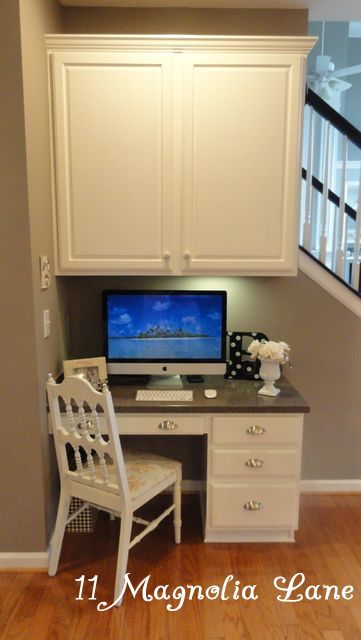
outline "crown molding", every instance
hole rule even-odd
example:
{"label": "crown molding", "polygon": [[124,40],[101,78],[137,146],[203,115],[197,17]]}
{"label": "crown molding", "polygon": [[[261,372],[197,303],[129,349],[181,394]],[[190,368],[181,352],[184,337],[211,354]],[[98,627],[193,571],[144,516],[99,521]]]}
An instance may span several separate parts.
{"label": "crown molding", "polygon": [[67,34],[46,34],[45,39],[46,45],[49,51],[54,51],[67,49],[93,51],[156,50],[181,51],[213,50],[212,51],[259,53],[286,53],[302,55],[307,55],[317,41],[316,37],[302,36],[202,36],[170,35],[95,35],[81,34],[77,35]]}

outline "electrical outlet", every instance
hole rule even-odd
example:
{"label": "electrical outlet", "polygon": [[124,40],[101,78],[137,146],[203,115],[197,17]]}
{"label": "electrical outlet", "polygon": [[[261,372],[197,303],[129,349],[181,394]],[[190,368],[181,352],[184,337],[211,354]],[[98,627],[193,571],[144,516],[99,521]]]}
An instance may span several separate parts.
{"label": "electrical outlet", "polygon": [[50,281],[50,261],[48,257],[49,256],[40,256],[40,285],[42,290],[46,289],[49,287]]}

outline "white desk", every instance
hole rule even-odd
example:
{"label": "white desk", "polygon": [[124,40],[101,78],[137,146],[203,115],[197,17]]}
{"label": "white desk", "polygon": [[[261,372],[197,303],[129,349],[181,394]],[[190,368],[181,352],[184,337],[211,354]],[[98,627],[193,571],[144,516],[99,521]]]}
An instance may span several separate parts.
{"label": "white desk", "polygon": [[[282,392],[275,399],[257,395],[257,391],[261,383],[246,381],[226,381],[220,377],[200,385],[193,385],[194,402],[175,405],[159,404],[152,402],[142,403],[135,401],[136,386],[111,387],[120,435],[164,435],[169,438],[175,435],[204,435],[206,439],[206,451],[204,463],[205,478],[202,495],[205,542],[248,541],[293,541],[298,524],[300,475],[302,446],[303,416],[310,408],[286,380],[281,381]],[[207,387],[218,386],[218,397],[213,400],[205,400],[203,390]]]}

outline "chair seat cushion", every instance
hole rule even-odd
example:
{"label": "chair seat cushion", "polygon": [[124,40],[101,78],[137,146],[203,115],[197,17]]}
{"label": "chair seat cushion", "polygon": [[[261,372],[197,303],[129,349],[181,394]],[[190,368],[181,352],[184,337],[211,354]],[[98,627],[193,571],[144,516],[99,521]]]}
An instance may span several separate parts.
{"label": "chair seat cushion", "polygon": [[127,475],[128,485],[132,499],[138,498],[160,482],[162,482],[177,471],[181,469],[181,463],[168,458],[148,453],[140,453],[125,450],[124,455],[125,466]]}
{"label": "chair seat cushion", "polygon": [[[153,487],[169,478],[176,472],[181,470],[181,463],[168,458],[149,453],[141,453],[129,450],[123,450],[125,468],[131,500],[135,500],[148,493]],[[115,466],[113,460],[107,457],[107,481],[102,480],[102,476],[100,469],[99,459],[94,455],[93,460],[96,478],[95,483],[91,480],[88,463],[83,461],[83,471],[81,475],[75,470],[69,470],[67,474],[71,479],[81,483],[100,487],[106,491],[113,493],[119,493],[118,484],[115,471]]]}

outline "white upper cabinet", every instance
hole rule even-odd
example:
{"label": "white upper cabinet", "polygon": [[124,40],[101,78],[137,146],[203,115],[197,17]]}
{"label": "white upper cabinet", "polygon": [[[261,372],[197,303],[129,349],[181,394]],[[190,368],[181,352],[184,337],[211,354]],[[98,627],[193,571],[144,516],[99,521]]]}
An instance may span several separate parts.
{"label": "white upper cabinet", "polygon": [[187,38],[48,36],[49,66],[53,140],[54,210],[57,274],[201,274],[290,275],[296,273],[300,174],[300,133],[303,112],[305,60],[314,40],[310,38]]}
{"label": "white upper cabinet", "polygon": [[296,266],[297,246],[297,214],[299,199],[299,150],[298,146],[300,109],[299,102],[302,75],[300,60],[289,55],[246,54],[188,55],[185,60],[184,177],[184,240],[190,270],[220,270],[230,273],[293,272]]}
{"label": "white upper cabinet", "polygon": [[173,235],[172,140],[172,94],[171,59],[169,54],[132,52],[101,52],[63,51],[52,56],[54,111],[56,209],[59,273],[71,273],[76,272],[103,273],[163,271],[167,266],[167,255]]}

